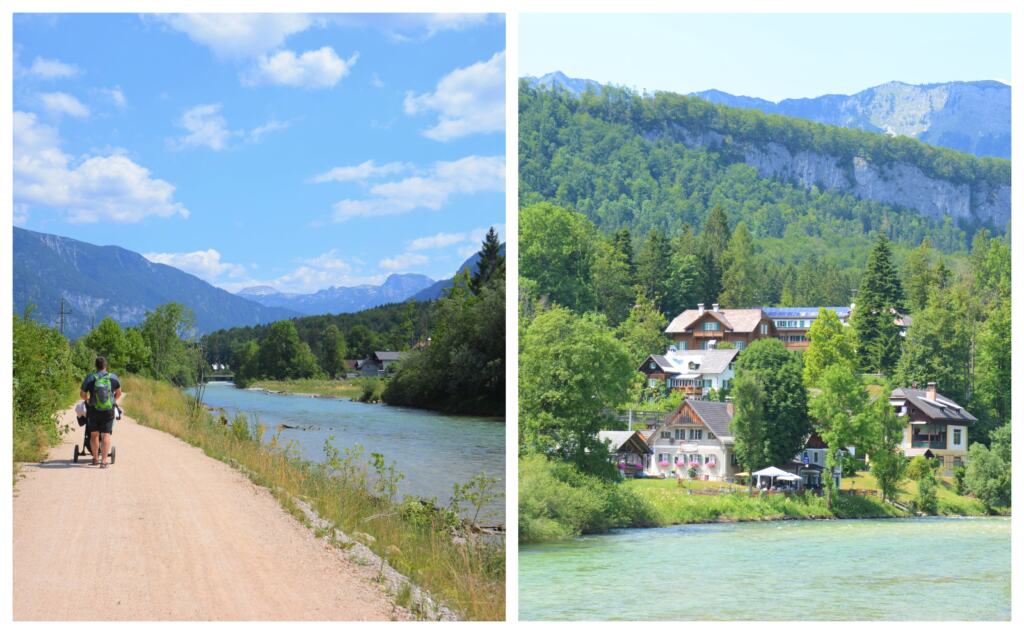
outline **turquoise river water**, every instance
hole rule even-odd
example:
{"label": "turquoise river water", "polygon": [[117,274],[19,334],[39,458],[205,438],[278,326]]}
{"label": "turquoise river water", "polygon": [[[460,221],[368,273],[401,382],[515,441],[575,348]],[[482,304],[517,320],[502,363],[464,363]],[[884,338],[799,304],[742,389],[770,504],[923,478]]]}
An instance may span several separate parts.
{"label": "turquoise river water", "polygon": [[294,445],[304,458],[319,461],[324,459],[324,442],[333,435],[332,445],[339,449],[362,444],[367,460],[371,452],[379,452],[405,476],[399,483],[400,494],[435,497],[442,506],[450,500],[453,483],[462,483],[481,473],[500,479],[494,488],[499,497],[486,507],[481,516],[481,522],[504,522],[505,427],[503,422],[490,419],[448,416],[422,410],[365,404],[344,399],[330,399],[268,394],[260,391],[236,389],[233,384],[212,382],[206,386],[204,401],[208,406],[226,409],[228,415],[241,411],[253,422],[263,423],[267,430],[262,440],[269,441],[281,423],[296,427],[281,429],[280,443],[294,441]]}
{"label": "turquoise river water", "polygon": [[522,620],[1006,620],[1010,619],[1010,520],[1006,518],[926,518],[889,520],[793,521],[689,525],[652,529],[631,529],[555,543],[520,547],[519,553],[519,612]]}

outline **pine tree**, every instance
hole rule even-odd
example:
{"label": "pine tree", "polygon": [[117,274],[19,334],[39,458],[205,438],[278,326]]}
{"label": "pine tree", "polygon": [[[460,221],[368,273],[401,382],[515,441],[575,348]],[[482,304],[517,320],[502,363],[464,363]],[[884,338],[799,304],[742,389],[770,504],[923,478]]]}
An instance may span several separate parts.
{"label": "pine tree", "polygon": [[668,271],[671,254],[671,245],[664,233],[656,229],[649,233],[636,257],[636,282],[647,296],[654,300],[660,310],[664,307],[668,290],[669,278]]}
{"label": "pine tree", "polygon": [[617,250],[623,254],[631,276],[635,275],[635,264],[634,257],[632,236],[628,228],[621,228],[613,235],[613,244]]}
{"label": "pine tree", "polygon": [[725,269],[722,278],[722,291],[719,297],[719,302],[726,306],[741,308],[757,305],[764,276],[759,275],[758,264],[754,251],[753,239],[744,222],[740,221],[734,230],[724,257]]}
{"label": "pine tree", "polygon": [[908,255],[906,267],[906,281],[907,297],[910,309],[915,313],[924,310],[927,305],[929,293],[932,287],[938,283],[937,272],[932,266],[933,251],[930,240],[926,236],[921,244]]}
{"label": "pine tree", "polygon": [[716,206],[709,212],[700,235],[700,248],[699,259],[701,278],[699,282],[701,301],[706,304],[716,303],[722,290],[722,259],[730,241],[731,234],[726,215],[720,207]]}
{"label": "pine tree", "polygon": [[863,276],[860,288],[855,299],[855,306],[851,319],[857,338],[857,353],[861,370],[868,372],[890,373],[900,357],[901,344],[900,327],[896,322],[897,318],[906,313],[905,300],[902,287],[893,264],[890,244],[884,233],[879,232]]}
{"label": "pine tree", "polygon": [[479,295],[481,290],[493,276],[505,258],[501,253],[501,245],[495,230],[491,226],[484,239],[480,250],[476,269],[470,282],[470,288],[474,294]]}

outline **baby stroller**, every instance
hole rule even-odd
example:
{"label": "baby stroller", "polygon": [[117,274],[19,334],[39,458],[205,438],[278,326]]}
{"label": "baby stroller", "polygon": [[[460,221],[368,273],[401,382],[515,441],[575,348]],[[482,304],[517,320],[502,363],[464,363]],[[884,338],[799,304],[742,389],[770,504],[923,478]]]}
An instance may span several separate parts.
{"label": "baby stroller", "polygon": [[[81,451],[78,444],[75,445],[73,455],[73,462],[78,463],[80,457],[87,455],[92,455],[89,439],[87,428],[84,432],[84,436]],[[75,408],[78,423],[81,428],[87,426],[87,409],[84,401],[80,401]],[[109,451],[110,464],[114,464],[116,459],[116,448],[112,444]],[[115,411],[115,420],[120,420],[122,412],[119,406],[115,403],[114,407]]]}

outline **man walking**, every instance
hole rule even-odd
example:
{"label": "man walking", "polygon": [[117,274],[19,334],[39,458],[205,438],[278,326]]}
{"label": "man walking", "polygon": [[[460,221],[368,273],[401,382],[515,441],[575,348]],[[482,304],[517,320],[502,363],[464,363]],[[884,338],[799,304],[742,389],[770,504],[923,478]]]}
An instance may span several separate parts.
{"label": "man walking", "polygon": [[116,401],[121,395],[121,386],[117,376],[107,372],[107,363],[105,357],[97,357],[95,364],[96,372],[89,374],[81,385],[80,396],[87,404],[87,425],[86,429],[89,439],[93,465],[99,464],[101,468],[106,468],[110,444],[110,437],[115,416]]}

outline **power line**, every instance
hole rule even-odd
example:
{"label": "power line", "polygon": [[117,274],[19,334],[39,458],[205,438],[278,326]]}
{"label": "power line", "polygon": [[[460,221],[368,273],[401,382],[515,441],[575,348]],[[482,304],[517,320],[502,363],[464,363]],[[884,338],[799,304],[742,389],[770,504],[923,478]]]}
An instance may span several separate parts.
{"label": "power line", "polygon": [[61,299],[61,303],[59,315],[59,331],[62,336],[64,335],[65,316],[73,313],[69,310],[65,311],[65,301],[62,295]]}

